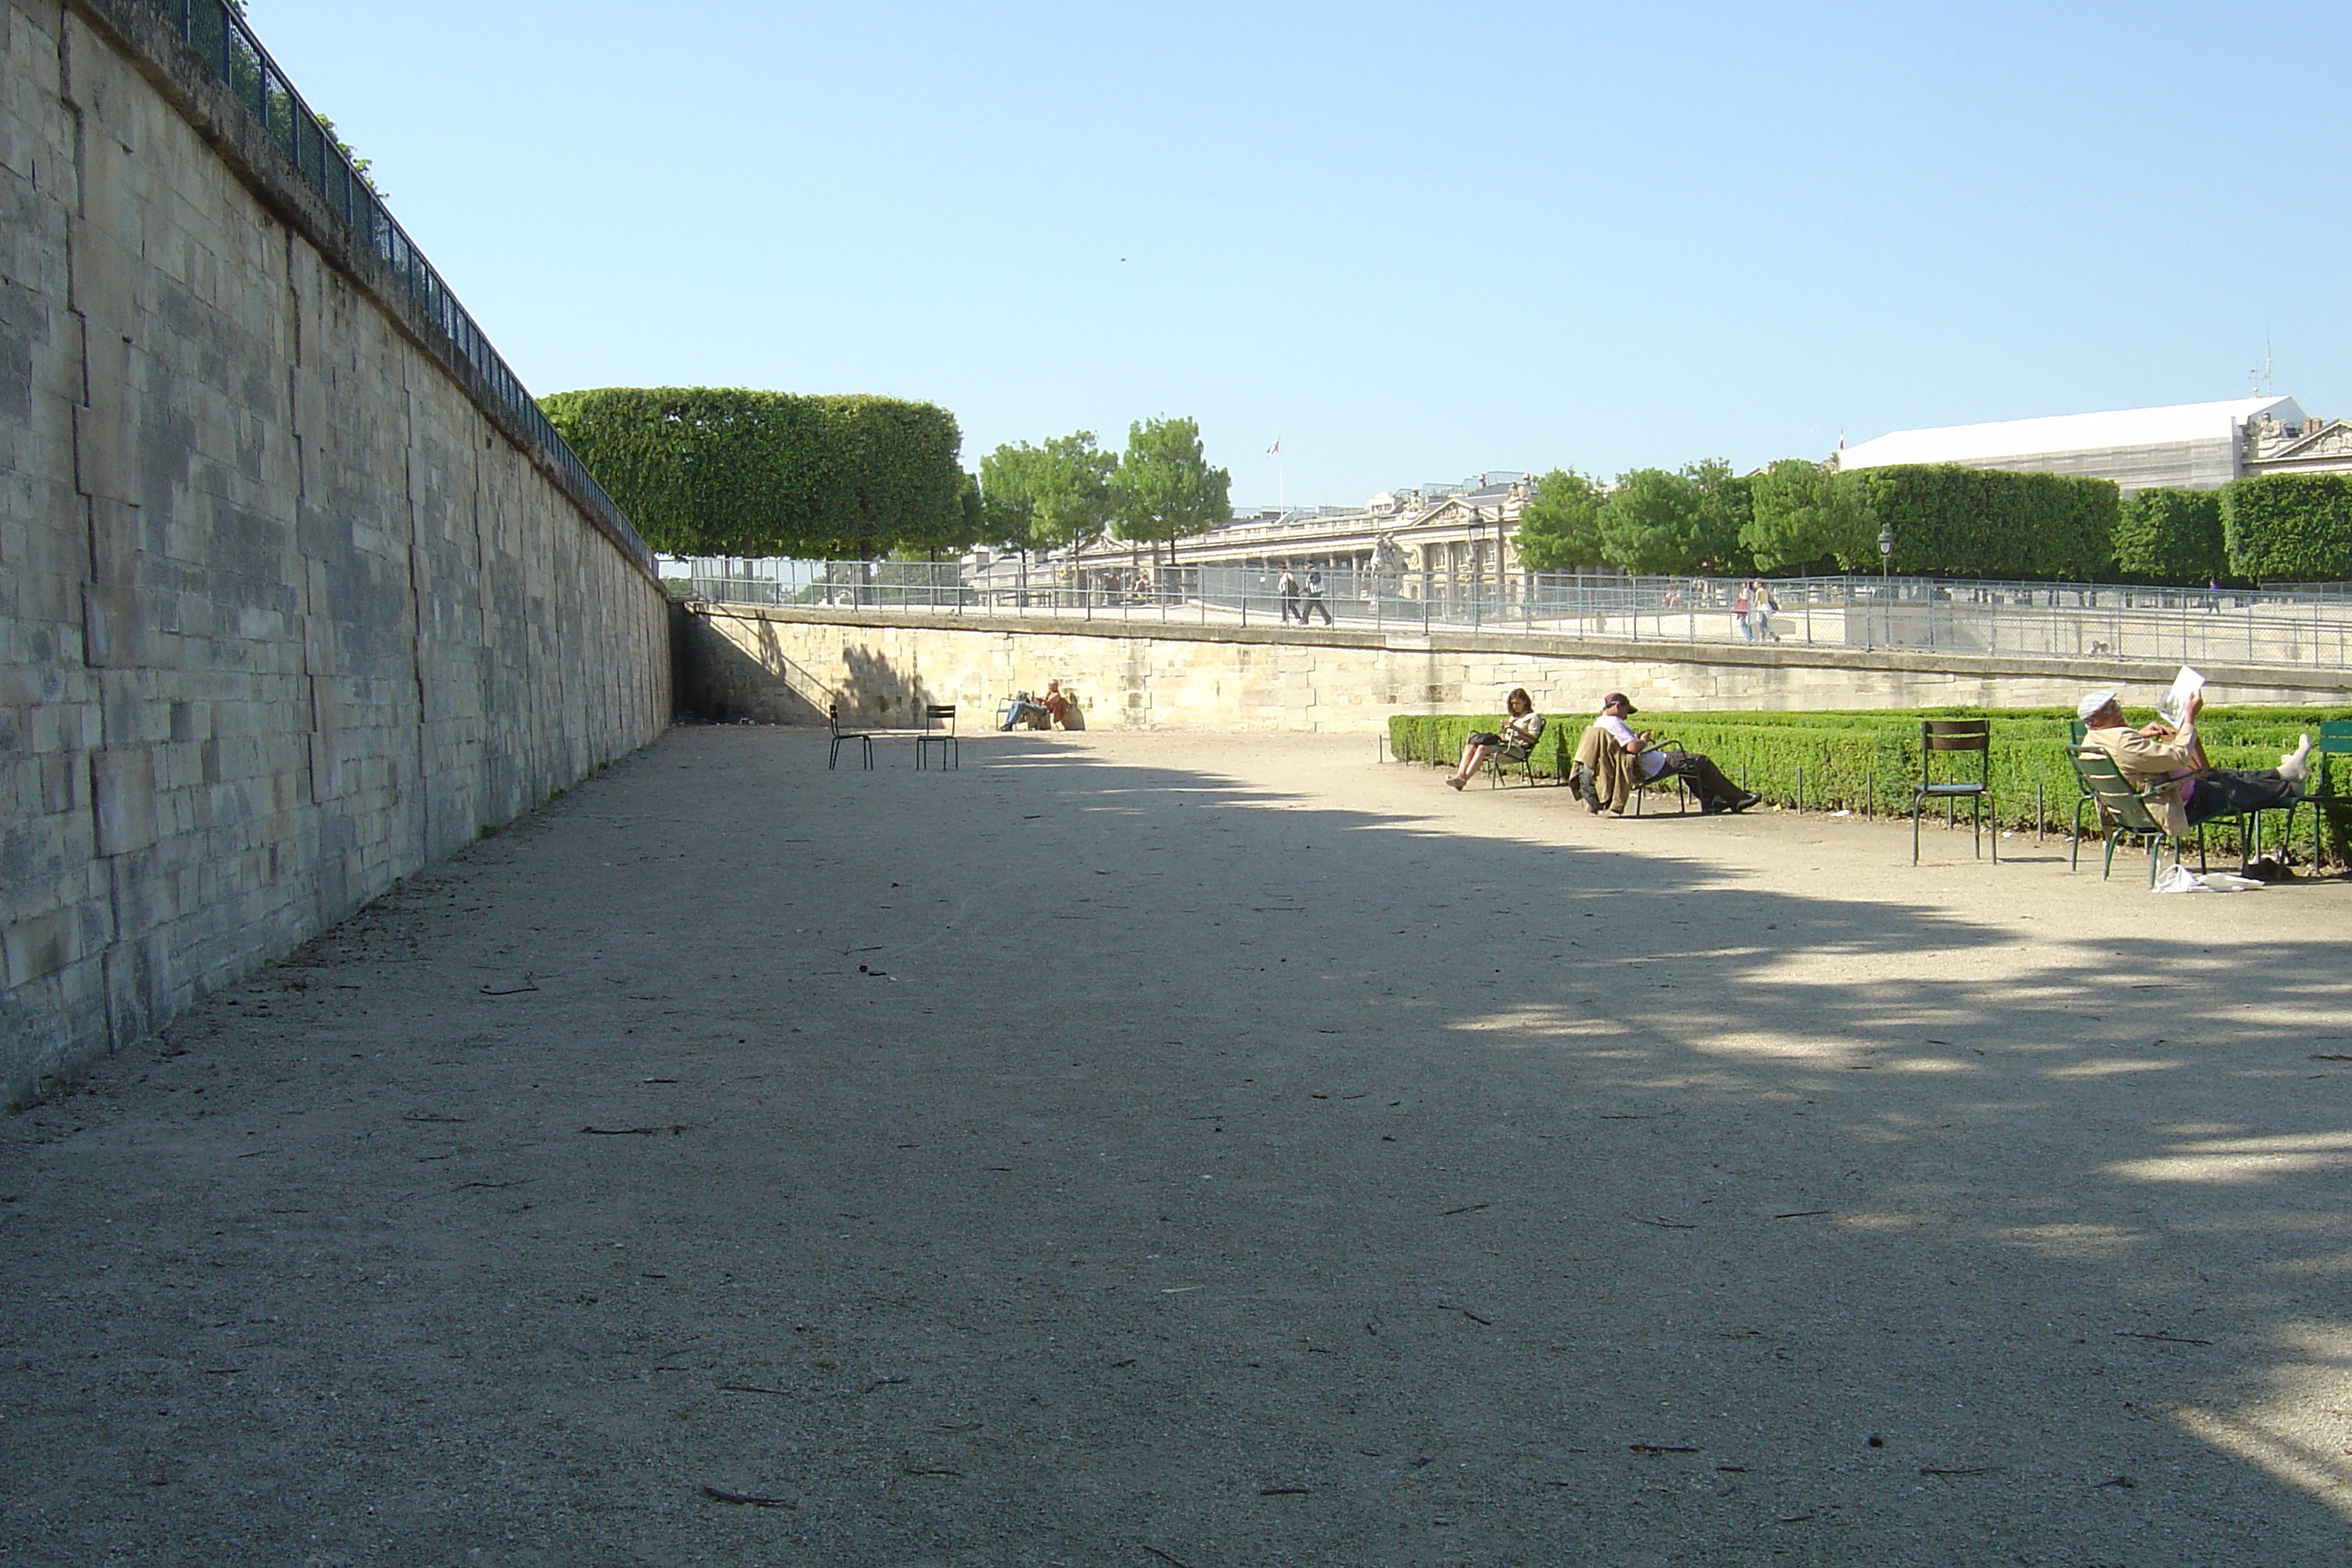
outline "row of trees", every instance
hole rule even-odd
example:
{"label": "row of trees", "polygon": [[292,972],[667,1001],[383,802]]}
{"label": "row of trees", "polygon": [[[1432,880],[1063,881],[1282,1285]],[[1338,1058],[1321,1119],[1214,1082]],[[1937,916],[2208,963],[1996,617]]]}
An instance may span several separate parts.
{"label": "row of trees", "polygon": [[605,388],[554,394],[540,401],[550,420],[653,549],[667,554],[870,559],[890,554],[939,555],[982,544],[1022,549],[1091,542],[1106,534],[1155,544],[1201,531],[1230,519],[1229,475],[1207,463],[1193,419],[1157,418],[1132,424],[1124,452],[1100,451],[1087,431],[1032,447],[1024,442],[997,447],[974,476],[961,468],[961,432],[952,415],[932,404],[865,395],[812,395],[734,388]]}
{"label": "row of trees", "polygon": [[2332,580],[2352,577],[2352,475],[2267,476],[2237,480],[2219,491],[2143,490],[2124,498],[2111,481],[2063,475],[1917,464],[1833,473],[1807,459],[1784,459],[1746,477],[1719,461],[1623,474],[1610,487],[1570,469],[1545,474],[1521,515],[1517,546],[1524,564],[1539,572],[1602,565],[1643,574],[1854,572],[1878,566],[1881,529],[1892,531],[1895,571],[1953,576],[2084,581],[2121,576],[2159,583],[2200,584],[2222,575],[2252,580]]}
{"label": "row of trees", "polygon": [[1002,445],[983,459],[979,479],[990,542],[1005,548],[1043,549],[1085,546],[1107,536],[1137,542],[1167,543],[1172,556],[1178,540],[1230,521],[1230,474],[1207,463],[1195,421],[1181,416],[1132,423],[1124,452],[1113,453],[1097,447],[1093,431],[1079,431],[1034,447],[1025,442]]}

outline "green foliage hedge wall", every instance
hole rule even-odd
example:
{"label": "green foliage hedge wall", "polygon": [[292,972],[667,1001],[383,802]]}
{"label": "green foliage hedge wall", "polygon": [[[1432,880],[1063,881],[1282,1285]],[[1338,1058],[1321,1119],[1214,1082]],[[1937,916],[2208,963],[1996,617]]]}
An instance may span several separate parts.
{"label": "green foliage hedge wall", "polygon": [[547,416],[653,549],[677,554],[867,558],[898,550],[960,549],[979,524],[966,507],[968,483],[959,463],[961,436],[954,416],[934,405],[867,395],[810,395],[734,388],[607,388],[556,394],[540,400]]}
{"label": "green foliage hedge wall", "polygon": [[2116,565],[2126,574],[2168,584],[2203,584],[2229,571],[2223,542],[2220,493],[2150,488],[2120,499],[2114,539]]}
{"label": "green foliage hedge wall", "polygon": [[1896,572],[2012,579],[2099,580],[2112,569],[2119,491],[2111,481],[2070,476],[1931,465],[1906,465],[1858,470],[1848,476],[1874,536],[1878,525],[1891,525],[1896,543],[1892,565]]}
{"label": "green foliage hedge wall", "polygon": [[2221,491],[2221,523],[2231,571],[2249,579],[2279,582],[2338,581],[2352,577],[2352,474],[2268,475],[2232,481]]}
{"label": "green foliage hedge wall", "polygon": [[[1711,757],[1729,776],[1783,807],[1907,817],[1920,769],[1919,725],[1926,719],[1990,717],[1994,721],[1990,763],[1993,800],[1990,816],[2007,827],[2033,831],[2038,794],[2042,828],[2063,834],[2071,827],[2079,784],[2066,755],[2072,709],[1946,709],[1753,713],[1662,712],[1644,709],[1636,723],[1653,735]],[[2266,769],[2323,720],[2352,717],[2352,709],[2208,709],[2199,722],[2210,762],[2223,767]],[[1390,750],[1397,759],[1453,765],[1466,733],[1499,728],[1498,715],[1397,715],[1389,720]],[[1552,716],[1535,755],[1538,773],[1563,780],[1590,715]],[[2231,825],[2209,824],[2208,839],[2217,851],[2236,849]],[[2311,854],[2310,815],[2297,816],[2295,853],[2306,861]]]}

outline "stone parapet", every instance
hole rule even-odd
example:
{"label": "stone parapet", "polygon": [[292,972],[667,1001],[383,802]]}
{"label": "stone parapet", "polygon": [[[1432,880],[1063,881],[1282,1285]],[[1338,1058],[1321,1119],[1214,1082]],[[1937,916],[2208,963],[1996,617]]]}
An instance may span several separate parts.
{"label": "stone parapet", "polygon": [[[1590,712],[1603,690],[1624,689],[1647,707],[1781,710],[2071,704],[2088,687],[2146,688],[2150,700],[2171,672],[2143,661],[1628,639],[1225,626],[791,606],[715,605],[681,610],[682,705],[713,717],[822,723],[829,702],[862,721],[910,722],[925,702],[989,712],[1013,690],[1041,689],[1050,678],[1076,689],[1089,724],[1132,728],[1374,731],[1398,712],[1495,710],[1510,687],[1525,686],[1543,712]],[[2221,701],[2283,705],[2341,704],[2352,700],[2352,672],[2215,665],[2201,667]]]}

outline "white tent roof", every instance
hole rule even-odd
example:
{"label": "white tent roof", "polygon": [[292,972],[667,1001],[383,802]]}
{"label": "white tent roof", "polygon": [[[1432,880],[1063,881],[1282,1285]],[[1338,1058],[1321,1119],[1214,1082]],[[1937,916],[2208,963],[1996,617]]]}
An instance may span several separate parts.
{"label": "white tent roof", "polygon": [[2268,413],[2283,424],[2300,425],[2305,416],[2292,397],[2261,396],[2227,401],[1894,432],[1840,451],[1838,467],[1847,469],[1902,464],[1929,464],[2232,438],[2233,430]]}

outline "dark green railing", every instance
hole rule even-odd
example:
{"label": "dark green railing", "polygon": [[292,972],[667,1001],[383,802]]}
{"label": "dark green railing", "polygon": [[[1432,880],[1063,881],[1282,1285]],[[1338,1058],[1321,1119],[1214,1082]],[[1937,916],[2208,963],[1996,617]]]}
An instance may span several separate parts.
{"label": "dark green railing", "polygon": [[149,0],[291,161],[295,168],[380,258],[496,397],[522,421],[555,462],[572,477],[614,533],[649,573],[653,557],[625,516],[552,426],[530,395],[399,224],[317,114],[310,109],[236,12],[220,0]]}

